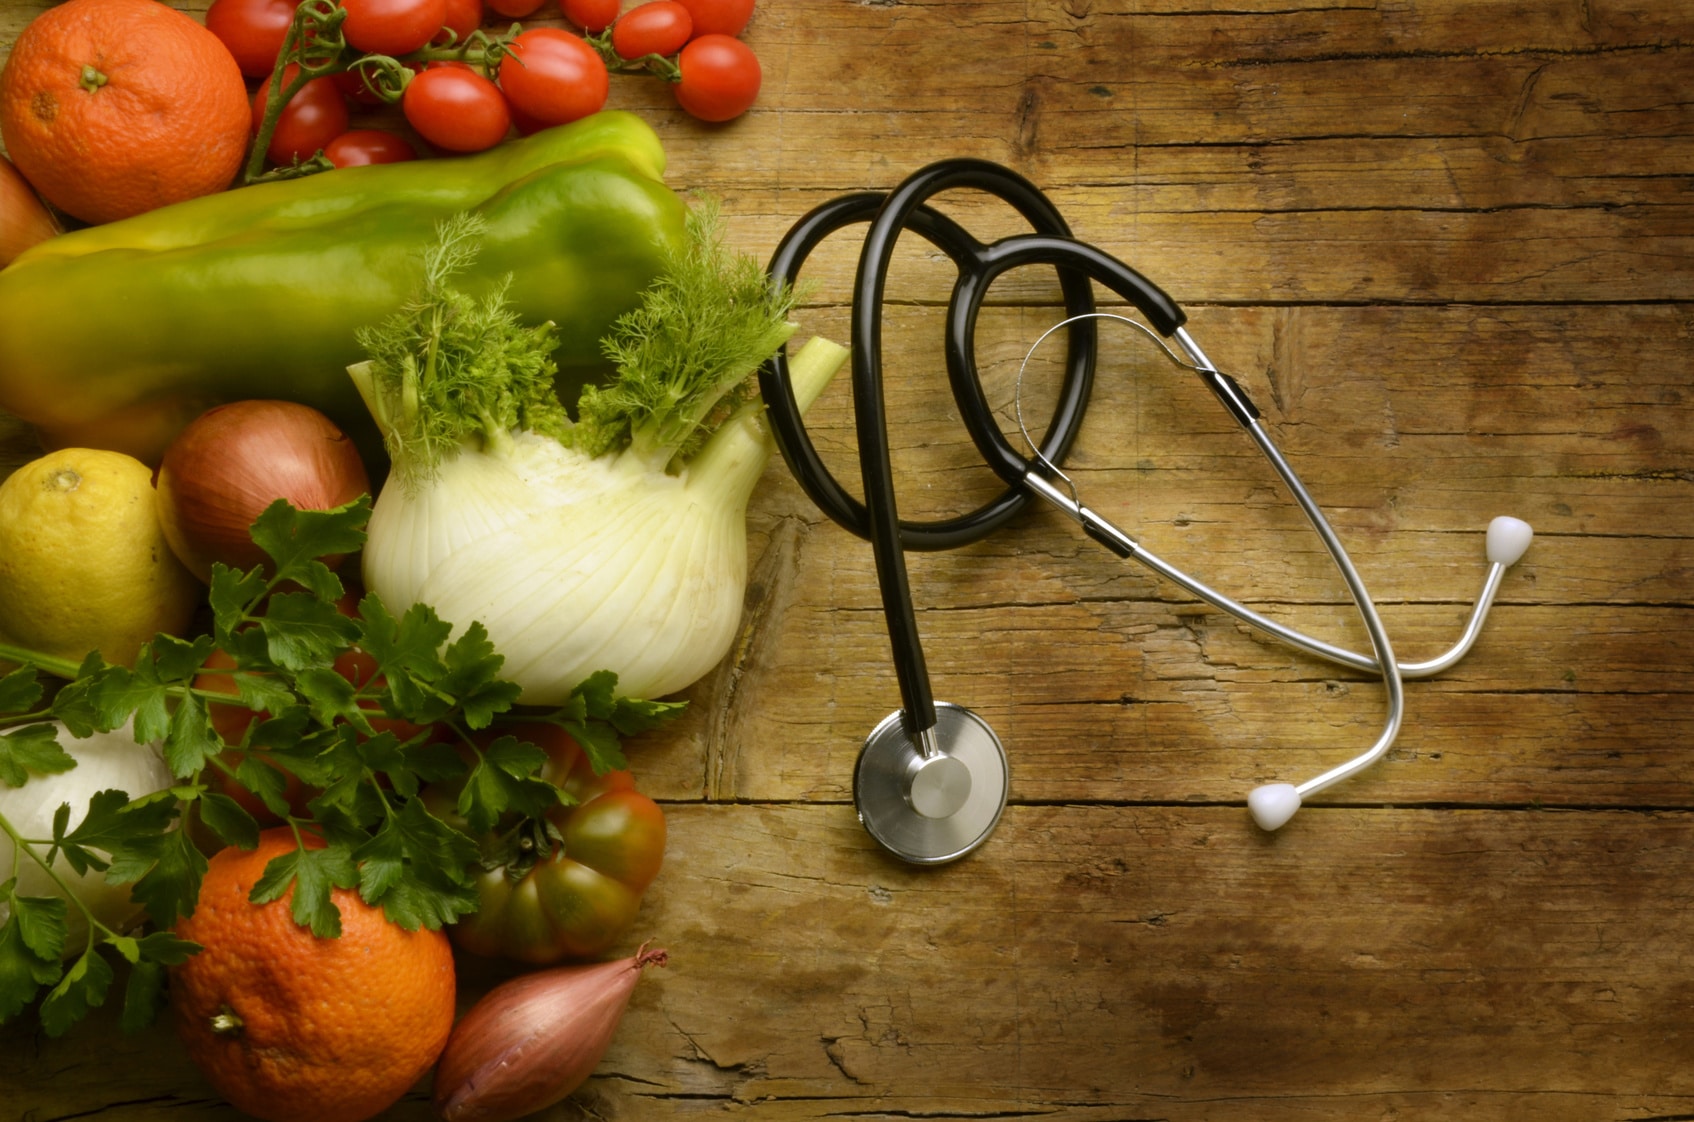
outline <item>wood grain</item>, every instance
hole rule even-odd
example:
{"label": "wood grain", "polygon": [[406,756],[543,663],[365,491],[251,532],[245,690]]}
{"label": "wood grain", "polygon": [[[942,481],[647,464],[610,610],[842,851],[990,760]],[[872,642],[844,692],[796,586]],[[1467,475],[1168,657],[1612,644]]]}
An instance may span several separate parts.
{"label": "wood grain", "polygon": [[[1257,782],[1304,779],[1368,745],[1382,724],[1382,688],[1368,677],[1284,649],[1095,546],[1055,513],[1029,510],[997,538],[908,562],[936,694],[980,710],[1008,745],[1013,805],[983,851],[946,869],[913,870],[881,854],[853,819],[850,776],[863,734],[898,703],[868,547],[818,513],[780,461],[770,466],[748,514],[752,569],[741,636],[675,728],[630,746],[642,787],[666,802],[672,845],[637,932],[670,946],[672,966],[645,979],[599,1076],[545,1119],[1123,1119],[1663,1121],[1694,1116],[1694,908],[1686,872],[1694,835],[1694,301],[1694,8],[1677,0],[863,0],[765,0],[746,34],[765,67],[760,105],[728,127],[691,123],[656,84],[617,80],[611,102],[644,114],[665,138],[672,184],[719,195],[736,243],[763,257],[808,208],[848,190],[883,189],[943,154],[1002,160],[1048,190],[1077,233],[1141,268],[1187,307],[1194,337],[1239,380],[1350,548],[1403,658],[1427,658],[1458,633],[1483,574],[1482,529],[1498,513],[1526,517],[1538,532],[1470,658],[1444,677],[1407,685],[1408,722],[1388,758],[1269,836],[1249,825],[1242,799]],[[1366,640],[1331,564],[1263,462],[1193,378],[1108,326],[1093,411],[1068,467],[1083,498],[1162,556],[1267,614],[1351,646]],[[167,1027],[124,1038],[106,1012],[64,1040],[46,1040],[27,1019],[0,1029],[0,1119],[234,1119],[177,1052]],[[883,343],[903,514],[932,519],[972,508],[1000,489],[971,449],[946,388],[941,332],[953,266],[915,237],[897,253]],[[1026,349],[1062,312],[1052,272],[1026,269],[996,284],[977,345],[991,404],[1014,440],[1018,405],[1036,428],[1051,401],[1056,351]],[[857,240],[844,232],[811,262],[801,329],[845,340]],[[849,393],[836,384],[808,420],[830,468],[858,491]],[[959,192],[939,204],[986,238],[1020,228],[1001,205]],[[46,3],[0,0],[0,54]],[[0,418],[4,463],[34,454],[30,435]],[[502,969],[465,961],[462,1000],[471,1001]],[[383,1118],[430,1118],[422,1086]]]}

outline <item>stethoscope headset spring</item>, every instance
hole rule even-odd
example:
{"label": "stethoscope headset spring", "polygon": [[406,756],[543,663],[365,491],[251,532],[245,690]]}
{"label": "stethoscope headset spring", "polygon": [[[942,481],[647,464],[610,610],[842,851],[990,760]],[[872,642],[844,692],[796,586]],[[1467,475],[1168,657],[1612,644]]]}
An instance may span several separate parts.
{"label": "stethoscope headset spring", "polygon": [[[1039,495],[1079,524],[1084,532],[1121,558],[1133,559],[1223,611],[1323,659],[1381,676],[1388,696],[1384,729],[1372,745],[1353,759],[1300,784],[1266,784],[1249,794],[1249,808],[1261,829],[1276,830],[1291,818],[1307,797],[1361,771],[1386,753],[1400,729],[1404,709],[1402,679],[1434,675],[1459,660],[1473,645],[1507,568],[1527,549],[1532,531],[1518,519],[1497,517],[1488,529],[1488,576],[1460,640],[1438,659],[1399,664],[1375,605],[1334,530],[1260,423],[1260,413],[1234,378],[1216,368],[1185,331],[1186,314],[1167,294],[1127,264],[1075,237],[1043,192],[1016,172],[987,160],[942,160],[915,172],[891,192],[857,192],[822,204],[796,222],[779,244],[767,269],[774,285],[795,286],[808,256],[829,236],[850,225],[869,223],[857,263],[850,316],[851,388],[864,501],[855,498],[831,473],[808,435],[790,384],[785,352],[776,355],[759,371],[760,388],[775,441],[802,490],[833,522],[871,544],[902,704],[868,735],[855,767],[854,798],[861,823],[888,852],[916,864],[943,864],[971,852],[991,835],[1007,803],[1009,772],[1004,747],[985,720],[965,707],[935,700],[918,631],[904,553],[954,549],[977,541],[1003,527]],[[1126,318],[1097,310],[1092,285],[1097,282],[1135,308],[1169,359],[1197,375],[1259,447],[1326,546],[1364,622],[1373,653],[1367,655],[1325,643],[1256,613],[1157,557],[1081,502],[1059,466],[1077,440],[1096,376],[1099,321]],[[908,229],[950,257],[958,271],[946,315],[945,361],[951,390],[974,445],[1006,488],[970,512],[927,522],[899,517],[883,390],[881,313],[896,241]],[[1018,424],[1031,447],[1028,454],[1012,446],[994,416],[977,371],[975,333],[984,300],[994,280],[1013,269],[1032,265],[1056,268],[1065,315],[1036,342],[1063,331],[1067,352],[1052,412],[1039,439],[1030,437],[1019,408]],[[977,189],[1010,204],[1033,229],[985,244],[928,204],[935,195],[953,189]]]}

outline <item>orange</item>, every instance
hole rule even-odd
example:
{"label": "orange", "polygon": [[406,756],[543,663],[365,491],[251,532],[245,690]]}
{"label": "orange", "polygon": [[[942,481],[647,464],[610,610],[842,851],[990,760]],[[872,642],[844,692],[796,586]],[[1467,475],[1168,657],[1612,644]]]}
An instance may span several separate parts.
{"label": "orange", "polygon": [[159,0],[71,0],[36,17],[19,35],[0,78],[0,135],[15,165],[45,199],[67,213],[94,224],[110,221],[228,188],[241,165],[251,130],[251,113],[241,72],[229,50],[205,27]]}
{"label": "orange", "polygon": [[[350,890],[332,890],[343,924],[339,938],[321,939],[293,922],[289,906],[292,895],[258,907],[248,900],[249,893],[270,859],[293,849],[295,836],[287,826],[265,831],[256,850],[224,849],[211,859],[193,914],[178,922],[177,934],[204,947],[171,972],[170,988],[180,1039],[210,1084],[238,1109],[269,1122],[360,1122],[384,1111],[425,1075],[445,1045],[455,1012],[455,972],[448,939],[442,931],[404,931]],[[309,847],[323,844],[308,835]]]}

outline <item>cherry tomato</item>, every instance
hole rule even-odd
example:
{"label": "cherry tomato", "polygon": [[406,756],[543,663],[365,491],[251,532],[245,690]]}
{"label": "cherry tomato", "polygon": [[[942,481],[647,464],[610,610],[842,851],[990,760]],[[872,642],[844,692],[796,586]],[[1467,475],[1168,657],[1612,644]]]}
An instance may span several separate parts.
{"label": "cherry tomato", "polygon": [[[556,807],[545,815],[553,833],[523,830],[521,822],[499,823],[486,851],[503,863],[491,868],[473,866],[480,903],[474,915],[462,917],[449,929],[456,946],[472,954],[503,957],[535,965],[597,956],[610,947],[631,927],[646,889],[661,870],[667,827],[660,807],[636,789],[629,771],[612,771],[597,777],[578,744],[555,725],[539,724],[499,730],[539,746],[549,757],[539,774],[573,796],[573,805]],[[425,788],[422,801],[442,820],[466,830],[455,809],[457,785]],[[539,835],[546,843],[546,854],[511,842]],[[499,837],[507,840],[503,850],[496,848]]]}
{"label": "cherry tomato", "polygon": [[[267,156],[272,163],[281,166],[308,159],[349,128],[348,104],[330,77],[320,77],[309,80],[281,112],[267,150]],[[253,100],[253,128],[256,136],[265,114],[270,82],[267,78],[260,86]],[[297,69],[291,66],[284,71],[284,87],[291,81]]]}
{"label": "cherry tomato", "polygon": [[578,27],[589,33],[597,33],[612,25],[618,17],[622,0],[561,0],[561,6],[564,16]]}
{"label": "cherry tomato", "polygon": [[205,25],[230,51],[245,76],[257,78],[270,76],[297,6],[290,0],[213,0],[205,15]]}
{"label": "cherry tomato", "polygon": [[688,9],[676,0],[650,0],[624,14],[612,25],[611,42],[616,53],[623,59],[632,60],[651,54],[669,56],[677,53],[693,36],[693,24]]}
{"label": "cherry tomato", "polygon": [[481,151],[493,146],[506,136],[512,125],[509,110],[499,87],[479,73],[467,67],[442,66],[426,69],[409,82],[401,102],[406,120],[428,143],[448,151],[464,153]]}
{"label": "cherry tomato", "polygon": [[563,124],[595,113],[605,105],[610,87],[607,67],[597,52],[578,36],[558,28],[536,28],[520,33],[512,42],[508,56],[502,60],[499,73],[501,88],[513,106],[528,118],[549,125]]}
{"label": "cherry tomato", "polygon": [[341,30],[348,44],[359,52],[397,56],[419,49],[428,43],[442,28],[447,12],[446,0],[340,0],[346,14]]}
{"label": "cherry tomato", "polygon": [[442,22],[442,29],[433,42],[444,44],[449,41],[447,33],[452,32],[453,42],[462,43],[475,31],[481,28],[485,18],[484,0],[445,0],[446,13]]}
{"label": "cherry tomato", "polygon": [[739,36],[749,21],[754,7],[754,0],[679,0],[691,13],[695,37],[716,34]]}
{"label": "cherry tomato", "polygon": [[762,73],[756,56],[742,41],[723,34],[708,34],[696,38],[683,48],[677,60],[682,77],[673,89],[676,100],[686,112],[701,120],[713,122],[727,121],[746,111],[755,102],[762,79]]}
{"label": "cherry tomato", "polygon": [[545,0],[485,0],[487,7],[500,15],[513,19],[523,18],[540,9]]}
{"label": "cherry tomato", "polygon": [[344,133],[332,140],[324,149],[324,154],[336,168],[403,162],[417,158],[417,152],[404,137],[390,131],[379,129],[355,129]]}

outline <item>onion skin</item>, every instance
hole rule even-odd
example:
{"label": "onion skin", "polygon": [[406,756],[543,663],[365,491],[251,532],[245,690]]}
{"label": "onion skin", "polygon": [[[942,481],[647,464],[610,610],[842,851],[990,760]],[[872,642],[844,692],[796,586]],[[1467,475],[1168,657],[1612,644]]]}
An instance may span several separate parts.
{"label": "onion skin", "polygon": [[585,1083],[605,1053],[644,966],[665,964],[667,952],[643,949],[631,958],[591,965],[560,967],[524,974],[494,988],[457,1022],[435,1070],[433,1108],[447,1122],[509,1122],[558,1102]]}
{"label": "onion skin", "polygon": [[4,156],[0,156],[0,268],[7,266],[25,250],[38,243],[63,233],[60,223],[41,201],[27,181]]}
{"label": "onion skin", "polygon": [[189,570],[208,583],[214,561],[242,570],[269,563],[268,556],[251,541],[250,527],[266,507],[281,497],[300,509],[324,510],[343,505],[370,491],[369,479],[354,442],[323,414],[305,405],[285,401],[250,400],[215,406],[191,422],[168,447],[159,466],[156,490],[159,517],[167,542]]}

